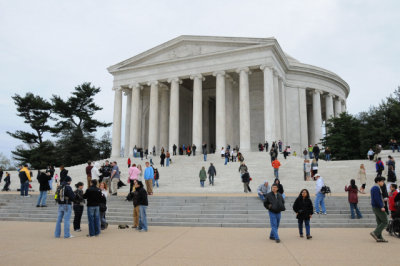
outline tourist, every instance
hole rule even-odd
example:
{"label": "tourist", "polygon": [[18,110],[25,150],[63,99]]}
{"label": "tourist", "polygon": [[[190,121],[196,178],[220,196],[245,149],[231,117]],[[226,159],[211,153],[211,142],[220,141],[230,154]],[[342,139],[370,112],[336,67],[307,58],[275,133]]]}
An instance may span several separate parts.
{"label": "tourist", "polygon": [[381,159],[381,157],[378,157],[377,160],[376,164],[376,168],[377,176],[382,176],[382,173],[384,169],[384,164]]}
{"label": "tourist", "polygon": [[315,144],[312,151],[313,151],[313,154],[314,156],[317,161],[319,160],[320,149],[318,145],[316,144]]}
{"label": "tourist", "polygon": [[49,181],[51,178],[50,174],[52,173],[45,171],[47,172],[39,172],[38,179],[40,185],[39,188],[40,193],[38,199],[36,207],[47,207],[46,203],[48,190],[50,190]]}
{"label": "tourist", "polygon": [[306,159],[308,158],[308,152],[306,148],[305,148],[303,152],[303,156],[305,160]]}
{"label": "tourist", "polygon": [[100,213],[100,206],[99,208],[100,203],[104,203],[104,197],[101,191],[97,186],[97,180],[91,180],[91,184],[90,186],[86,191],[83,196],[84,199],[87,199],[87,212],[89,232],[88,237],[98,236],[100,233],[101,228]]}
{"label": "tourist", "polygon": [[19,176],[21,185],[20,189],[20,193],[21,197],[30,197],[30,195],[28,195],[29,188],[29,184],[31,181],[31,174],[28,168],[28,166],[26,163],[19,171]]}
{"label": "tourist", "polygon": [[[146,211],[148,206],[148,202],[147,193],[143,186],[143,184],[141,181],[137,181],[137,182],[135,186],[135,193],[137,190],[137,196],[134,197],[134,200],[136,200],[136,203],[139,207],[139,227],[136,229],[140,231],[138,232],[146,232],[148,231],[147,222],[147,218]],[[135,203],[134,201],[134,205],[135,207]]]}
{"label": "tourist", "polygon": [[241,178],[242,176],[242,175],[248,171],[248,167],[246,166],[244,162],[241,162],[239,169],[240,175]]}
{"label": "tourist", "polygon": [[128,166],[128,170],[129,169],[131,165],[131,160],[129,156],[127,162]]}
{"label": "tourist", "polygon": [[283,152],[284,158],[286,160],[288,155],[289,155],[287,148],[285,148]]}
{"label": "tourist", "polygon": [[243,153],[238,152],[237,159],[238,157],[239,162],[243,163],[244,162],[244,158],[242,154]]}
{"label": "tourist", "polygon": [[232,152],[232,162],[236,162],[237,156],[237,150],[234,148]]}
{"label": "tourist", "polygon": [[227,165],[229,161],[229,159],[230,153],[228,149],[226,149],[224,156],[225,157],[225,161],[224,165]]}
{"label": "tourist", "polygon": [[182,144],[179,148],[179,155],[183,155],[183,149]]}
{"label": "tourist", "polygon": [[224,158],[225,156],[225,151],[224,147],[222,147],[220,152],[221,158]]}
{"label": "tourist", "polygon": [[[144,149],[140,148],[139,153],[141,160],[143,160],[144,155],[143,150]],[[152,154],[155,155],[155,152]]]}
{"label": "tourist", "polygon": [[351,219],[355,219],[355,216],[354,209],[356,212],[358,220],[362,218],[362,215],[358,208],[357,203],[358,205],[358,188],[355,183],[355,181],[356,180],[352,179],[350,181],[350,186],[345,186],[345,191],[348,192],[348,199],[350,206],[351,215]]}
{"label": "tourist", "polygon": [[315,177],[315,176],[318,172],[318,163],[316,159],[315,158],[312,160],[311,167],[311,176],[314,181],[316,180]]}
{"label": "tourist", "polygon": [[389,165],[388,167],[387,182],[388,180],[387,185],[387,190],[389,190],[390,184],[395,183],[396,183],[397,179],[396,175],[395,174],[393,167],[393,165]]}
{"label": "tourist", "polygon": [[66,181],[65,180],[65,179],[68,175],[68,171],[69,170],[65,169],[64,165],[60,165],[59,170],[60,168],[60,178],[59,182],[60,184]]}
{"label": "tourist", "polygon": [[279,168],[281,165],[280,163],[276,158],[271,164],[274,170],[274,174],[275,178],[278,178],[279,180]]}
{"label": "tourist", "polygon": [[138,180],[139,174],[140,176],[141,172],[136,165],[137,164],[133,164],[129,169],[128,174],[129,174],[128,183],[130,183],[130,190],[128,191],[132,192],[134,185],[134,180]]}
{"label": "tourist", "polygon": [[203,141],[202,150],[204,161],[208,160],[207,159],[207,144],[204,142]]}
{"label": "tourist", "polygon": [[384,207],[387,214],[389,214],[388,208],[388,204],[389,196],[387,187],[385,183],[386,180],[385,177],[382,177],[384,182],[384,185],[379,188],[381,188],[381,192],[383,199],[384,203]]}
{"label": "tourist", "polygon": [[90,183],[90,182],[92,178],[91,172],[92,168],[93,168],[92,163],[93,162],[89,161],[86,163],[88,164],[85,169],[86,174],[87,178],[87,184],[89,187]]}
{"label": "tourist", "polygon": [[391,213],[391,215],[392,217],[394,213],[395,215],[396,210],[397,210],[395,202],[395,199],[398,194],[398,192],[397,188],[398,188],[396,184],[391,184],[390,188],[389,197],[389,209]]}
{"label": "tourist", "polygon": [[145,164],[146,166],[144,174],[144,176],[147,192],[150,195],[154,194],[153,193],[152,186],[153,188],[152,184],[154,177],[154,171],[153,167],[151,167],[149,162],[146,162]]}
{"label": "tourist", "polygon": [[285,200],[285,196],[283,186],[281,184],[279,179],[277,177],[274,181],[274,185],[275,183],[278,187],[278,191],[282,196]]}
{"label": "tourist", "polygon": [[57,190],[60,192],[57,198],[58,208],[58,215],[56,224],[55,233],[54,234],[55,238],[60,238],[61,232],[61,224],[64,219],[64,239],[75,237],[70,234],[70,220],[72,211],[71,204],[73,201],[75,196],[73,191],[70,186],[72,179],[68,176],[66,176],[60,186]]}
{"label": "tourist", "polygon": [[1,183],[3,176],[3,170],[1,166],[0,168],[0,183]]}
{"label": "tourist", "polygon": [[132,228],[138,228],[139,224],[139,214],[140,212],[138,202],[138,195],[139,191],[137,190],[136,189],[138,181],[138,180],[134,179],[133,182],[135,189],[133,192],[130,192],[132,196],[134,209],[133,210],[133,224]]}
{"label": "tourist", "polygon": [[264,183],[259,185],[257,190],[257,194],[261,201],[262,200],[264,203],[266,195],[271,191],[271,189],[268,183],[268,181],[264,181]]}
{"label": "tourist", "polygon": [[195,156],[196,155],[196,151],[197,147],[194,143],[192,146],[193,156]]}
{"label": "tourist", "polygon": [[112,196],[117,196],[118,183],[120,180],[120,172],[116,162],[115,160],[112,164],[112,170],[110,180],[111,178],[111,186],[112,186],[111,190]]}
{"label": "tourist", "polygon": [[362,165],[361,163],[360,168],[358,174],[358,178],[360,181],[361,185],[360,192],[363,194],[365,194],[366,180],[366,171],[363,163]]}
{"label": "tourist", "polygon": [[310,219],[312,218],[313,212],[313,206],[309,193],[307,189],[302,189],[299,195],[296,199],[293,205],[293,209],[296,214],[296,218],[298,219],[298,226],[300,237],[303,237],[303,222],[304,222],[306,230],[306,238],[311,240],[312,236],[310,234]]}
{"label": "tourist", "polygon": [[209,185],[215,186],[214,185],[214,176],[216,176],[217,172],[216,173],[216,169],[213,164],[214,163],[210,163],[210,165],[208,169],[209,181]]}
{"label": "tourist", "polygon": [[4,179],[5,184],[2,190],[3,191],[10,191],[9,187],[11,183],[10,175],[7,171]]}
{"label": "tourist", "polygon": [[143,172],[142,167],[139,163],[137,166],[137,168],[138,168],[140,172],[138,177],[138,181],[141,181],[141,177],[143,176]]}
{"label": "tourist", "polygon": [[326,146],[325,153],[325,159],[326,161],[330,161],[331,159],[331,151],[328,146],[327,148]]}
{"label": "tourist", "polygon": [[156,167],[154,170],[154,180],[153,187],[157,186],[158,189],[159,186],[159,182],[158,184],[159,177],[159,173]]}
{"label": "tourist", "polygon": [[367,154],[368,157],[370,161],[372,161],[374,157],[374,152],[372,148],[370,148]]}
{"label": "tourist", "polygon": [[251,192],[251,190],[249,184],[251,180],[251,178],[248,171],[247,171],[240,177],[242,178],[242,182],[244,187],[244,192],[246,193]]}
{"label": "tourist", "polygon": [[388,158],[388,159],[387,163],[388,169],[391,165],[393,169],[392,169],[394,173],[394,175],[396,175],[395,172],[395,161],[393,157],[389,155]]}
{"label": "tourist", "polygon": [[[322,178],[319,174],[316,174],[314,177],[316,181],[316,190],[315,209],[315,213],[317,214],[321,214],[326,215],[327,213],[326,211],[324,199],[325,199],[325,195],[321,190],[324,185],[324,182]],[[320,212],[320,205],[322,209],[322,212]]]}
{"label": "tourist", "polygon": [[101,226],[101,230],[103,230],[107,229],[108,225],[107,221],[106,220],[107,202],[108,193],[107,190],[107,186],[105,182],[101,182],[99,186],[100,189],[103,196],[102,201],[99,205],[100,216]]}
{"label": "tourist", "polygon": [[311,164],[309,160],[307,159],[305,159],[303,165],[304,177],[304,181],[310,181],[311,179]]}
{"label": "tourist", "polygon": [[144,152],[145,159],[147,160],[148,158],[149,153],[147,147]]}
{"label": "tourist", "polygon": [[74,209],[74,219],[73,223],[74,231],[79,232],[81,231],[80,227],[82,214],[84,209],[85,200],[83,197],[83,190],[84,184],[81,182],[77,182],[79,183],[75,184],[76,189],[74,192],[73,211]]}
{"label": "tourist", "polygon": [[177,147],[175,143],[173,146],[173,156],[178,155],[176,153]]}
{"label": "tourist", "polygon": [[45,169],[47,170],[45,171],[50,173],[50,179],[48,183],[49,183],[49,193],[51,193],[53,189],[53,181],[55,169],[54,168],[52,165],[48,165],[47,169]]}
{"label": "tourist", "polygon": [[308,148],[309,158],[312,159],[314,158],[313,151],[313,146],[311,145],[310,144]]}
{"label": "tourist", "polygon": [[269,214],[271,229],[270,236],[269,238],[276,241],[276,243],[280,243],[280,239],[278,233],[279,226],[281,217],[281,212],[286,210],[285,209],[285,205],[284,207],[285,202],[282,196],[278,191],[278,187],[275,183],[271,187],[272,191],[267,194],[265,198],[264,205],[267,210],[268,210]]}
{"label": "tourist", "polygon": [[270,158],[272,163],[277,157],[277,151],[276,153],[275,148],[271,147],[270,154]]}
{"label": "tourist", "polygon": [[264,146],[266,152],[268,152],[269,145],[268,141],[265,141]]}
{"label": "tourist", "polygon": [[166,156],[166,167],[169,167],[170,161],[170,156],[171,156],[168,150],[167,149]]}
{"label": "tourist", "polygon": [[99,170],[100,164],[97,162],[95,162],[94,165],[91,170],[91,178],[94,179],[98,180],[99,181],[101,175],[100,168]]}
{"label": "tourist", "polygon": [[153,146],[152,151],[153,156],[156,156],[156,148],[157,147]]}
{"label": "tourist", "polygon": [[231,149],[229,155],[229,157],[232,163],[234,160],[234,149]]}
{"label": "tourist", "polygon": [[160,157],[161,161],[160,159],[160,163],[161,167],[164,167],[164,163],[166,156],[164,152],[162,150]]}
{"label": "tourist", "polygon": [[382,237],[382,231],[387,227],[388,223],[388,219],[385,210],[382,198],[383,196],[381,192],[381,187],[385,186],[384,185],[384,178],[378,175],[375,179],[375,185],[371,188],[370,193],[371,191],[371,205],[376,218],[377,224],[377,225],[374,231],[369,234],[378,242],[389,242]]}
{"label": "tourist", "polygon": [[207,173],[206,175],[205,167],[203,166],[199,173],[200,183],[201,187],[204,187],[204,183],[207,178]]}
{"label": "tourist", "polygon": [[152,158],[153,160],[153,155],[150,153],[148,157],[149,161],[150,161],[150,165],[153,166],[153,162]]}
{"label": "tourist", "polygon": [[102,182],[104,182],[106,183],[108,188],[109,188],[109,192],[111,193],[111,180],[110,178],[112,170],[112,166],[110,164],[108,160],[106,160],[101,172],[102,174]]}

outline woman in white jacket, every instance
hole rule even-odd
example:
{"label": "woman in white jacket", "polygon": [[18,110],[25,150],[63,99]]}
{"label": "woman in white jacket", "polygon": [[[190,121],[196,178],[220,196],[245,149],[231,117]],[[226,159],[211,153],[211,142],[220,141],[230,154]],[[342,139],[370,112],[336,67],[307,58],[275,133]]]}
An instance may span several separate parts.
{"label": "woman in white jacket", "polygon": [[95,166],[91,169],[91,173],[92,179],[95,179],[99,181],[100,176],[101,174],[99,168],[100,166],[98,162],[97,162],[93,165]]}

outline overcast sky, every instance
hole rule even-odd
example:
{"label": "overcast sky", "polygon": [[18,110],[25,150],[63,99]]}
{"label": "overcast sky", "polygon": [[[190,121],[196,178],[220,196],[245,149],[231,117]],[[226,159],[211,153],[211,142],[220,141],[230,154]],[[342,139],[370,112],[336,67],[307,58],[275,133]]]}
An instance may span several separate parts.
{"label": "overcast sky", "polygon": [[27,129],[21,118],[17,117],[15,107],[11,98],[15,93],[24,94],[29,91],[49,99],[53,93],[67,98],[75,86],[87,81],[103,89],[95,99],[104,109],[96,114],[97,118],[112,123],[113,104],[112,79],[106,68],[180,35],[205,35],[251,37],[275,37],[284,51],[301,62],[318,66],[334,72],[343,78],[350,86],[350,94],[347,100],[348,112],[355,114],[377,104],[395,90],[400,83],[400,1],[381,1],[358,0],[328,1],[320,0],[266,1],[239,0],[163,1],[100,1],[70,0],[66,1],[28,0],[0,0],[0,151],[7,156],[20,142],[7,135],[6,131]]}

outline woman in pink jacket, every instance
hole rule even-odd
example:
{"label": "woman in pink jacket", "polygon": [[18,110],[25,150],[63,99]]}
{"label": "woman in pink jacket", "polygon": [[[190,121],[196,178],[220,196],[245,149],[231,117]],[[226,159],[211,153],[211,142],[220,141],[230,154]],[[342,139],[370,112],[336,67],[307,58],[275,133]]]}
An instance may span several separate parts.
{"label": "woman in pink jacket", "polygon": [[133,164],[129,169],[129,174],[128,183],[130,183],[130,191],[131,193],[134,185],[134,182],[132,181],[137,180],[138,182],[138,177],[141,173],[141,172],[136,166],[136,164]]}

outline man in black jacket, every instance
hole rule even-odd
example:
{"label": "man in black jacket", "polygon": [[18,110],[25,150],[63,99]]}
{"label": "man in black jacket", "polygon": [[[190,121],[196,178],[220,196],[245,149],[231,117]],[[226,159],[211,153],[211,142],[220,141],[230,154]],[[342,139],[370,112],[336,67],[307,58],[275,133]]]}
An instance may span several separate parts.
{"label": "man in black jacket", "polygon": [[143,184],[140,180],[135,183],[135,192],[133,202],[134,206],[139,206],[139,227],[135,228],[141,232],[147,232],[148,229],[147,224],[147,216],[146,214],[148,203],[147,193],[143,186]]}
{"label": "man in black jacket", "polygon": [[279,235],[278,234],[278,230],[281,217],[281,211],[285,211],[284,200],[282,196],[278,191],[278,186],[277,184],[273,184],[271,188],[272,191],[266,195],[266,198],[264,202],[264,206],[269,212],[270,224],[271,226],[270,239],[276,241],[276,243],[280,243]]}
{"label": "man in black jacket", "polygon": [[68,174],[68,170],[64,168],[64,165],[62,165],[58,168],[60,168],[60,184],[61,184],[65,181],[65,177],[66,178]]}
{"label": "man in black jacket", "polygon": [[58,195],[57,201],[59,205],[58,212],[58,216],[55,231],[55,237],[60,239],[61,231],[61,223],[64,217],[64,238],[71,238],[74,236],[70,235],[70,221],[72,210],[71,204],[75,196],[71,187],[70,186],[72,179],[68,176],[66,176],[63,183],[61,183],[60,188],[57,189]]}
{"label": "man in black jacket", "polygon": [[48,171],[45,172],[39,172],[38,176],[37,180],[38,179],[40,185],[39,188],[40,193],[38,199],[36,207],[47,207],[46,202],[47,197],[47,193],[50,189],[49,180],[51,180],[51,173]]}
{"label": "man in black jacket", "polygon": [[93,179],[92,181],[91,179],[91,186],[88,188],[83,196],[84,199],[87,199],[87,215],[88,219],[89,233],[88,237],[98,236],[100,233],[100,209],[99,207],[100,203],[105,203],[105,199],[101,191],[97,186],[97,180]]}
{"label": "man in black jacket", "polygon": [[210,163],[210,167],[208,168],[209,180],[209,184],[213,186],[214,186],[214,176],[216,176],[217,172],[216,174],[216,170],[213,164],[214,163]]}

